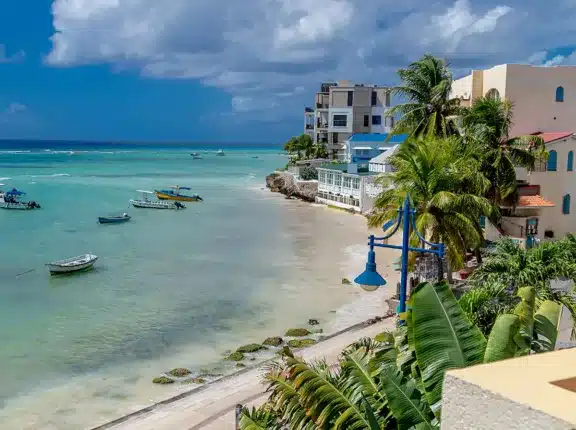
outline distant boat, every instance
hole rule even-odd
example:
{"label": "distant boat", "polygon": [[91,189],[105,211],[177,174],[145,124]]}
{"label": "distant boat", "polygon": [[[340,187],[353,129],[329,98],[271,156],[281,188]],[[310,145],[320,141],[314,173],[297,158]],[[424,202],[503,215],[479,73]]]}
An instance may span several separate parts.
{"label": "distant boat", "polygon": [[192,202],[203,201],[202,197],[196,194],[188,195],[180,194],[180,190],[192,190],[189,187],[171,186],[172,190],[156,190],[155,193],[158,199],[163,200],[170,200]]}
{"label": "distant boat", "polygon": [[98,256],[91,254],[86,254],[79,256],[70,258],[49,263],[47,265],[51,274],[59,274],[68,273],[86,270],[92,268],[94,264],[97,260]]}
{"label": "distant boat", "polygon": [[152,191],[136,190],[142,194],[141,199],[131,199],[130,202],[134,207],[139,208],[165,209],[177,210],[186,208],[186,207],[177,201],[173,202],[154,200],[149,199],[150,195],[156,194]]}
{"label": "distant boat", "polygon": [[123,214],[119,216],[114,216],[98,217],[98,222],[101,224],[106,224],[123,223],[128,221],[132,218],[126,213]]}
{"label": "distant boat", "polygon": [[225,154],[223,150],[221,149],[219,149],[216,153],[217,156],[224,156]]}
{"label": "distant boat", "polygon": [[27,194],[14,188],[10,191],[4,192],[0,190],[0,208],[4,209],[17,210],[27,210],[38,209],[42,207],[34,201],[26,202],[20,200],[22,196]]}
{"label": "distant boat", "polygon": [[191,155],[193,158],[194,159],[201,159],[203,158],[199,153],[195,152],[193,153],[191,153]]}

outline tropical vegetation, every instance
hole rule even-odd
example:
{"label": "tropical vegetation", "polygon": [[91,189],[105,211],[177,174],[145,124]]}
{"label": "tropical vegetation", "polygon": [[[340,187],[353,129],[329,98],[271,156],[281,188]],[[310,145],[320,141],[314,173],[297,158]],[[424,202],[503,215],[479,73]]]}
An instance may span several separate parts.
{"label": "tropical vegetation", "polygon": [[459,368],[535,353],[554,350],[562,307],[553,301],[537,301],[535,290],[530,287],[518,289],[519,303],[511,313],[498,316],[493,328],[487,337],[469,320],[446,283],[434,285],[426,283],[418,286],[412,294],[406,324],[395,331],[380,334],[374,339],[362,339],[345,349],[336,366],[330,366],[324,361],[306,362],[286,350],[282,362],[275,362],[270,365],[264,378],[271,396],[261,408],[244,409],[240,421],[240,428],[244,430],[277,429],[409,429],[438,429],[441,421],[442,384],[445,372],[450,369]]}
{"label": "tropical vegetation", "polygon": [[298,161],[304,159],[325,158],[329,155],[325,145],[321,143],[314,143],[312,137],[307,134],[301,134],[301,135],[293,137],[285,143],[284,148],[291,156],[291,162]]}
{"label": "tropical vegetation", "polygon": [[[485,334],[490,331],[497,316],[515,305],[513,298],[520,289],[526,287],[533,287],[538,300],[550,300],[566,307],[572,316],[572,320],[576,322],[576,297],[573,292],[573,287],[555,288],[553,283],[563,280],[576,282],[576,236],[570,234],[566,238],[553,242],[545,242],[531,249],[524,249],[509,239],[499,241],[480,267],[475,270],[469,279],[472,289],[461,296],[460,303],[470,319],[479,325]],[[573,327],[573,336],[576,331]]]}

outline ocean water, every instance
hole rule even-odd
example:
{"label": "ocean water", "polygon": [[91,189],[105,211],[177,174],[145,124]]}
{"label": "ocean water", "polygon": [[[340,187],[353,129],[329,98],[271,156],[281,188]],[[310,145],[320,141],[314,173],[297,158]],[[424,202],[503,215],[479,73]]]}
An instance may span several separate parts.
{"label": "ocean water", "polygon": [[[327,323],[337,308],[353,300],[359,293],[341,284],[341,278],[361,269],[361,261],[349,256],[366,238],[363,218],[285,199],[264,189],[264,175],[287,162],[278,147],[250,145],[225,146],[226,157],[214,156],[215,147],[174,146],[37,142],[1,142],[0,147],[0,183],[26,191],[26,198],[42,204],[41,211],[0,211],[0,428],[5,429],[87,429],[188,389],[190,385],[156,386],[150,379],[174,367],[223,369],[222,353],[240,345],[283,333],[288,327],[305,325],[309,317]],[[190,186],[205,199],[200,203],[188,203],[185,211],[131,209],[127,201],[137,195],[135,190],[164,188],[172,185]],[[50,277],[44,263],[88,252],[101,257],[92,271],[72,276]],[[127,212],[134,218],[123,225],[97,225],[97,216]],[[192,160],[190,150],[207,151],[202,160]]]}

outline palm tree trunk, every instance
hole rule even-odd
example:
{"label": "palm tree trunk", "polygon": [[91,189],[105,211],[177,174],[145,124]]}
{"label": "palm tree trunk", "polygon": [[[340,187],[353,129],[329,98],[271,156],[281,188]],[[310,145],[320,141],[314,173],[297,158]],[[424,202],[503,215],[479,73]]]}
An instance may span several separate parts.
{"label": "palm tree trunk", "polygon": [[474,250],[476,258],[478,265],[481,265],[483,261],[482,262],[482,257],[480,248],[478,247],[479,248],[475,248],[475,250]]}
{"label": "palm tree trunk", "polygon": [[438,281],[442,281],[444,278],[444,269],[443,258],[442,258],[438,255],[436,255],[438,267]]}

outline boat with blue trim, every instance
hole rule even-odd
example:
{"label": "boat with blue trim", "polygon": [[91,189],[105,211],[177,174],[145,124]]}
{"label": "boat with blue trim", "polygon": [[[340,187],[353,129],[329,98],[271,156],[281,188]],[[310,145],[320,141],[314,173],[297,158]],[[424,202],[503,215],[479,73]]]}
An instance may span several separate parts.
{"label": "boat with blue trim", "polygon": [[98,217],[98,222],[101,224],[112,224],[123,223],[128,221],[132,218],[126,213],[121,214],[123,215],[115,216],[110,216]]}
{"label": "boat with blue trim", "polygon": [[171,190],[156,190],[155,193],[158,199],[163,200],[172,200],[179,201],[194,202],[203,201],[202,197],[197,194],[190,195],[180,194],[180,190],[192,190],[189,187],[171,186]]}
{"label": "boat with blue trim", "polygon": [[34,201],[25,202],[21,201],[21,197],[27,193],[13,188],[12,190],[4,192],[0,190],[0,208],[4,209],[17,210],[27,210],[38,209],[42,207]]}

